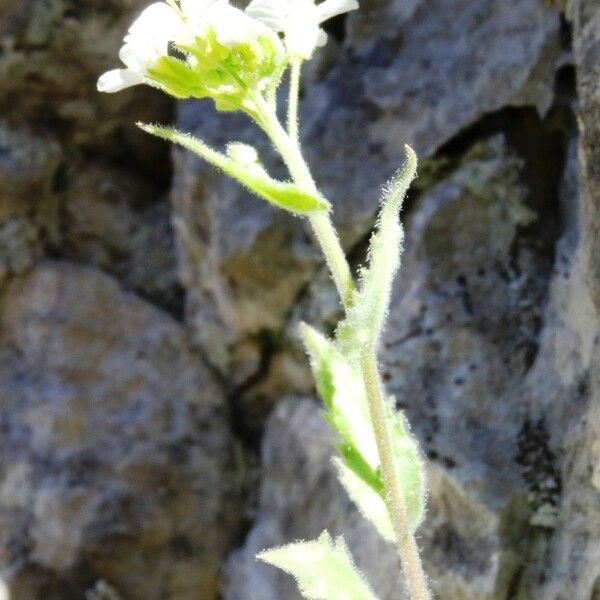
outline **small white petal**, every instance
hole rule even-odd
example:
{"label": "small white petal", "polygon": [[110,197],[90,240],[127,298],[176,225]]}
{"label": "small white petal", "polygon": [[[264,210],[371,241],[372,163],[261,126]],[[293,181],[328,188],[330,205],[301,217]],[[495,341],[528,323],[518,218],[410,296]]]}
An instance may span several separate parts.
{"label": "small white petal", "polygon": [[305,59],[310,59],[315,47],[325,45],[327,38],[326,33],[319,28],[320,23],[330,18],[359,7],[358,0],[326,0],[319,5],[315,5],[315,0],[252,0],[246,11],[248,15],[260,21],[275,31],[284,33],[286,46],[289,54]]}
{"label": "small white petal", "polygon": [[210,11],[210,22],[214,29],[216,37],[219,43],[224,46],[230,48],[238,44],[241,44],[256,36],[258,27],[258,23],[242,11],[227,4]]}
{"label": "small white petal", "polygon": [[[147,7],[130,27],[129,32],[124,41],[139,48],[140,53],[147,52],[150,60],[155,60],[156,56],[167,54],[169,42],[178,39],[186,32],[187,28],[179,13],[163,2],[157,2]],[[150,54],[154,55],[151,59]]]}
{"label": "small white petal", "polygon": [[317,47],[322,47],[326,45],[327,44],[328,36],[326,32],[320,28],[319,33],[316,42]]}
{"label": "small white petal", "polygon": [[357,0],[326,0],[316,7],[319,17],[319,24],[333,17],[359,8],[359,4]]}
{"label": "small white petal", "polygon": [[297,26],[289,26],[285,31],[285,42],[287,50],[289,54],[306,60],[310,59],[321,38],[321,31],[316,21],[307,19],[303,24],[297,23]]}
{"label": "small white petal", "polygon": [[313,0],[292,0],[289,4],[289,13],[287,19],[286,27],[284,30],[285,44],[289,54],[304,59],[309,59],[312,55],[317,44],[320,32],[316,8],[314,4]]}
{"label": "small white petal", "polygon": [[177,12],[170,6],[163,2],[155,2],[144,9],[139,16],[129,28],[129,34],[136,36],[147,37],[156,34],[160,34],[166,30],[170,30],[178,25],[181,20]]}
{"label": "small white petal", "polygon": [[271,0],[252,0],[245,12],[251,17],[261,22],[275,31],[281,32],[286,28],[287,20],[287,11],[284,3]]}
{"label": "small white petal", "polygon": [[116,69],[103,73],[97,83],[97,88],[99,92],[113,93],[118,92],[129,87],[143,83],[144,81],[143,77],[138,73],[129,69]]}
{"label": "small white petal", "polygon": [[227,0],[180,0],[181,9],[185,17],[191,21],[196,22],[204,18],[208,10],[220,5],[228,4]]}
{"label": "small white petal", "polygon": [[145,71],[148,64],[152,63],[156,58],[156,54],[152,48],[145,47],[139,44],[139,40],[135,40],[128,37],[125,44],[121,48],[119,52],[119,58],[129,69],[140,73]]}

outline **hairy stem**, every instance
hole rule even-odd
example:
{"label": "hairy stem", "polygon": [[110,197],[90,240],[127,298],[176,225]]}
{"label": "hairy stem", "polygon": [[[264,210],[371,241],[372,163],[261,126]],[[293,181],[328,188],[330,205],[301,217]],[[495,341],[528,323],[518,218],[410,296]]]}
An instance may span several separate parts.
{"label": "hairy stem", "polygon": [[370,415],[378,449],[387,504],[394,528],[398,548],[410,600],[430,600],[430,595],[415,538],[408,525],[405,500],[400,488],[395,468],[390,436],[386,423],[385,410],[385,398],[379,372],[375,350],[371,347],[367,347],[361,353],[361,368],[366,389]]}
{"label": "hairy stem", "polygon": [[[415,538],[408,524],[404,497],[400,488],[395,468],[390,436],[386,423],[385,402],[374,346],[370,345],[361,352],[361,368],[367,394],[370,415],[378,449],[387,505],[391,516],[410,600],[430,600],[430,595]],[[297,61],[292,67],[290,102],[288,117],[289,133],[285,131],[271,107],[259,97],[255,99],[262,127],[279,151],[296,184],[313,193],[318,193],[314,180],[300,150],[297,138],[297,88],[300,72],[300,65]],[[311,225],[330,269],[345,309],[350,308],[353,298],[354,284],[348,263],[329,215],[324,212],[309,217]]]}
{"label": "hairy stem", "polygon": [[298,145],[299,141],[298,131],[299,123],[298,111],[300,90],[300,85],[301,67],[302,61],[298,57],[291,60],[290,85],[288,103],[288,108],[287,123],[289,136],[293,144]]}
{"label": "hairy stem", "polygon": [[[345,309],[349,308],[352,301],[354,286],[350,268],[329,214],[322,212],[308,217],[315,236],[322,250]],[[279,151],[290,172],[295,183],[311,193],[319,194],[313,178],[300,150],[298,143],[293,141],[285,130],[268,104],[258,97],[255,101],[261,120],[261,126]]]}

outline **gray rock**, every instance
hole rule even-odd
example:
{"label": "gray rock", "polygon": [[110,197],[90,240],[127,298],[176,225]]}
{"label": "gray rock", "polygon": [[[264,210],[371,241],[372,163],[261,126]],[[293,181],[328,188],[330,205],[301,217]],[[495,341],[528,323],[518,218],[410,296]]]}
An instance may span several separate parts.
{"label": "gray rock", "polygon": [[47,240],[56,239],[58,217],[57,204],[52,195],[52,186],[59,162],[59,148],[52,140],[34,135],[25,127],[15,128],[10,126],[5,122],[0,122],[0,285],[11,275],[20,274],[29,268],[42,253]]}
{"label": "gray rock", "polygon": [[584,252],[584,265],[596,305],[600,307],[600,244],[598,243],[597,230],[600,217],[597,200],[600,190],[600,182],[598,176],[600,157],[599,141],[600,137],[600,92],[598,83],[600,76],[600,66],[598,62],[600,37],[598,33],[598,25],[600,21],[600,11],[594,1],[572,1],[572,13],[574,24],[574,50],[577,70],[579,127],[581,135],[580,158],[583,197],[582,202],[582,229]]}
{"label": "gray rock", "polygon": [[374,2],[349,16],[349,25],[342,49],[330,69],[316,77],[307,88],[303,108],[307,153],[325,195],[333,200],[339,225],[347,242],[351,244],[363,237],[371,222],[382,184],[400,167],[404,154],[404,144],[409,143],[416,149],[422,160],[433,155],[445,143],[486,115],[507,106],[535,106],[543,114],[551,104],[555,70],[560,60],[559,13],[539,0],[521,0],[499,3],[492,0],[441,0],[432,2],[392,0],[388,2]]}
{"label": "gray rock", "polygon": [[[62,0],[14,2],[10,0],[0,7],[0,111],[2,119],[0,131],[0,282],[13,274],[20,274],[47,252],[86,261],[91,242],[86,247],[76,248],[79,235],[101,238],[103,231],[90,231],[89,227],[100,225],[100,216],[86,228],[81,222],[80,211],[90,215],[92,203],[100,213],[101,205],[89,202],[85,205],[72,206],[90,194],[93,176],[104,170],[104,184],[118,177],[121,183],[121,198],[132,204],[140,199],[143,189],[147,195],[144,205],[164,197],[156,215],[145,214],[145,227],[130,224],[137,232],[129,242],[129,251],[123,249],[124,239],[116,244],[117,230],[102,249],[113,253],[109,258],[95,255],[88,260],[119,276],[130,286],[173,310],[180,301],[172,276],[164,274],[166,263],[172,272],[172,237],[165,226],[169,218],[165,196],[170,174],[167,145],[149,138],[134,126],[135,120],[167,120],[171,114],[172,101],[154,90],[141,88],[116,95],[98,94],[95,81],[105,69],[118,64],[117,52],[131,19],[146,4],[141,0],[125,3],[87,1],[76,5]],[[144,267],[141,260],[130,260],[126,268],[122,254],[133,255],[132,245],[140,246],[139,254],[155,257]],[[138,184],[135,192],[132,180],[147,179],[155,185]],[[150,275],[150,262],[157,273]],[[121,164],[119,170],[106,164]],[[87,172],[92,161],[99,162]]]}
{"label": "gray rock", "polygon": [[120,94],[99,94],[96,90],[97,77],[106,69],[118,66],[117,53],[128,27],[135,16],[148,3],[143,0],[133,0],[126,2],[90,0],[76,4],[63,0],[49,0],[45,2],[7,0],[0,10],[0,35],[2,39],[2,53],[0,57],[0,113],[5,119],[18,124],[26,123],[38,129],[52,131],[61,142],[69,146],[69,158],[73,159],[73,149],[94,148],[94,155],[107,154],[113,159],[142,165],[147,161],[155,162],[153,168],[146,164],[146,172],[150,175],[168,174],[165,146],[149,139],[132,125],[135,120],[169,119],[172,101],[151,89],[130,91]]}
{"label": "gray rock", "polygon": [[519,180],[524,164],[505,149],[502,137],[472,147],[457,170],[429,191],[408,217],[405,253],[384,339],[383,374],[399,405],[405,408],[430,457],[451,463],[454,476],[493,508],[502,507],[522,484],[519,472],[514,468],[515,444],[523,416],[516,391],[535,354],[551,262],[536,232],[545,228],[544,216],[527,207],[527,190]]}
{"label": "gray rock", "polygon": [[[249,196],[235,183],[225,178],[188,153],[175,150],[175,178],[173,188],[174,221],[181,252],[180,278],[187,291],[187,316],[199,342],[213,364],[224,370],[229,366],[228,376],[240,382],[239,368],[230,361],[238,354],[234,345],[257,335],[262,331],[279,329],[297,298],[319,263],[318,253],[299,220],[281,211],[275,211],[266,202]],[[240,139],[257,145],[265,157],[273,163],[273,156],[267,141],[241,117],[213,114],[211,107],[189,103],[181,110],[180,129],[193,132],[221,147],[228,141]]]}
{"label": "gray rock", "polygon": [[239,489],[234,443],[229,428],[223,394],[197,355],[191,352],[184,331],[171,318],[132,295],[121,290],[115,281],[94,271],[63,264],[45,263],[9,286],[1,304],[0,419],[3,435],[0,444],[0,518],[1,572],[14,600],[79,598],[100,579],[125,598],[215,600],[220,560],[237,534],[239,523]]}
{"label": "gray rock", "polygon": [[180,311],[181,294],[177,279],[177,267],[168,201],[157,187],[131,172],[100,164],[85,164],[74,167],[62,198],[62,238],[59,245],[62,254],[67,258],[95,266],[115,276],[128,287],[171,311]]}
{"label": "gray rock", "polygon": [[600,357],[600,272],[598,265],[600,246],[597,233],[600,216],[598,209],[600,154],[598,148],[600,137],[600,34],[600,9],[595,1],[577,0],[569,4],[574,27],[574,40],[579,100],[578,116],[580,133],[579,154],[580,194],[574,198],[577,208],[573,229],[577,231],[560,248],[557,263],[557,274],[552,289],[552,318],[545,333],[540,358],[533,372],[530,388],[538,392],[539,411],[549,422],[550,438],[560,453],[563,494],[556,515],[556,529],[540,562],[542,567],[527,571],[522,587],[528,593],[543,600],[557,600],[567,597],[596,599],[600,591],[600,479],[598,473],[600,389],[597,368]]}
{"label": "gray rock", "polygon": [[381,132],[383,143],[400,152],[402,147],[393,138],[408,140],[422,154],[431,154],[443,140],[448,139],[486,113],[508,106],[532,105],[544,114],[552,103],[554,71],[561,52],[559,38],[559,13],[538,0],[518,0],[502,3],[485,0],[470,2],[464,0],[430,2],[387,2],[377,10],[359,11],[352,15],[348,47],[366,63],[363,79],[366,98],[383,113],[375,132]]}

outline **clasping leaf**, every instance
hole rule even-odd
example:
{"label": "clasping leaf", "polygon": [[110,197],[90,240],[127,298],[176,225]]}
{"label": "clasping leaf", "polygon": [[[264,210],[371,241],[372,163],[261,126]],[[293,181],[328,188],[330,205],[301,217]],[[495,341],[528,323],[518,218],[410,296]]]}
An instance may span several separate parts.
{"label": "clasping leaf", "polygon": [[[392,524],[384,499],[384,486],[381,478],[379,456],[370,418],[366,392],[358,365],[343,354],[336,345],[314,329],[304,323],[302,331],[318,390],[326,408],[324,418],[338,435],[338,449],[341,457],[334,460],[340,481],[363,515],[373,524],[384,539],[393,542],[394,536]],[[417,443],[406,427],[403,414],[395,411],[390,400],[386,404],[386,420],[391,440],[398,481],[404,496],[409,527],[414,531],[422,521],[425,508],[425,478]]]}

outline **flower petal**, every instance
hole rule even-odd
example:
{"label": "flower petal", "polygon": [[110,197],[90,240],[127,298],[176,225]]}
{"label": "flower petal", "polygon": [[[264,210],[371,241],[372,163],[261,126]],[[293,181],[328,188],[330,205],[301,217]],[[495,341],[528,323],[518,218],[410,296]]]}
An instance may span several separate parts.
{"label": "flower petal", "polygon": [[271,0],[252,0],[245,11],[247,15],[261,22],[275,31],[281,32],[286,28],[288,19],[288,14],[285,1]]}
{"label": "flower petal", "polygon": [[261,26],[258,22],[242,11],[228,4],[225,4],[210,12],[210,22],[214,29],[218,42],[229,49],[238,44],[243,44],[256,35],[257,31]]}
{"label": "flower petal", "polygon": [[156,55],[167,55],[169,42],[178,39],[187,32],[187,27],[179,14],[170,6],[163,2],[156,2],[147,7],[130,27],[128,34],[125,38],[125,42],[135,46],[142,52],[146,52],[150,58],[145,63],[155,60]]}
{"label": "flower petal", "polygon": [[166,30],[170,30],[179,26],[181,19],[177,12],[170,6],[163,2],[156,2],[146,7],[129,28],[129,34],[136,36],[147,37],[156,34],[160,34]]}
{"label": "flower petal", "polygon": [[119,52],[119,58],[130,70],[142,73],[147,69],[148,65],[152,63],[157,59],[158,55],[153,48],[143,45],[140,40],[132,39],[128,36],[125,43],[121,48]]}
{"label": "flower petal", "polygon": [[317,47],[322,47],[326,45],[328,40],[328,36],[326,32],[322,29],[319,29],[319,33],[316,42]]}
{"label": "flower petal", "polygon": [[104,73],[98,80],[97,87],[99,92],[113,93],[118,92],[129,87],[143,83],[144,81],[143,77],[138,73],[129,69],[115,69]]}
{"label": "flower petal", "polygon": [[285,42],[286,47],[289,54],[306,60],[311,57],[321,38],[317,9],[312,0],[290,0],[289,13],[286,18],[286,26],[284,30]]}
{"label": "flower petal", "polygon": [[319,24],[331,18],[349,11],[359,9],[359,4],[357,0],[326,0],[316,7],[319,17]]}
{"label": "flower petal", "polygon": [[229,6],[228,0],[180,0],[181,9],[189,30],[187,35],[191,35],[192,39],[196,36],[200,37],[204,36],[210,20],[213,16]]}

